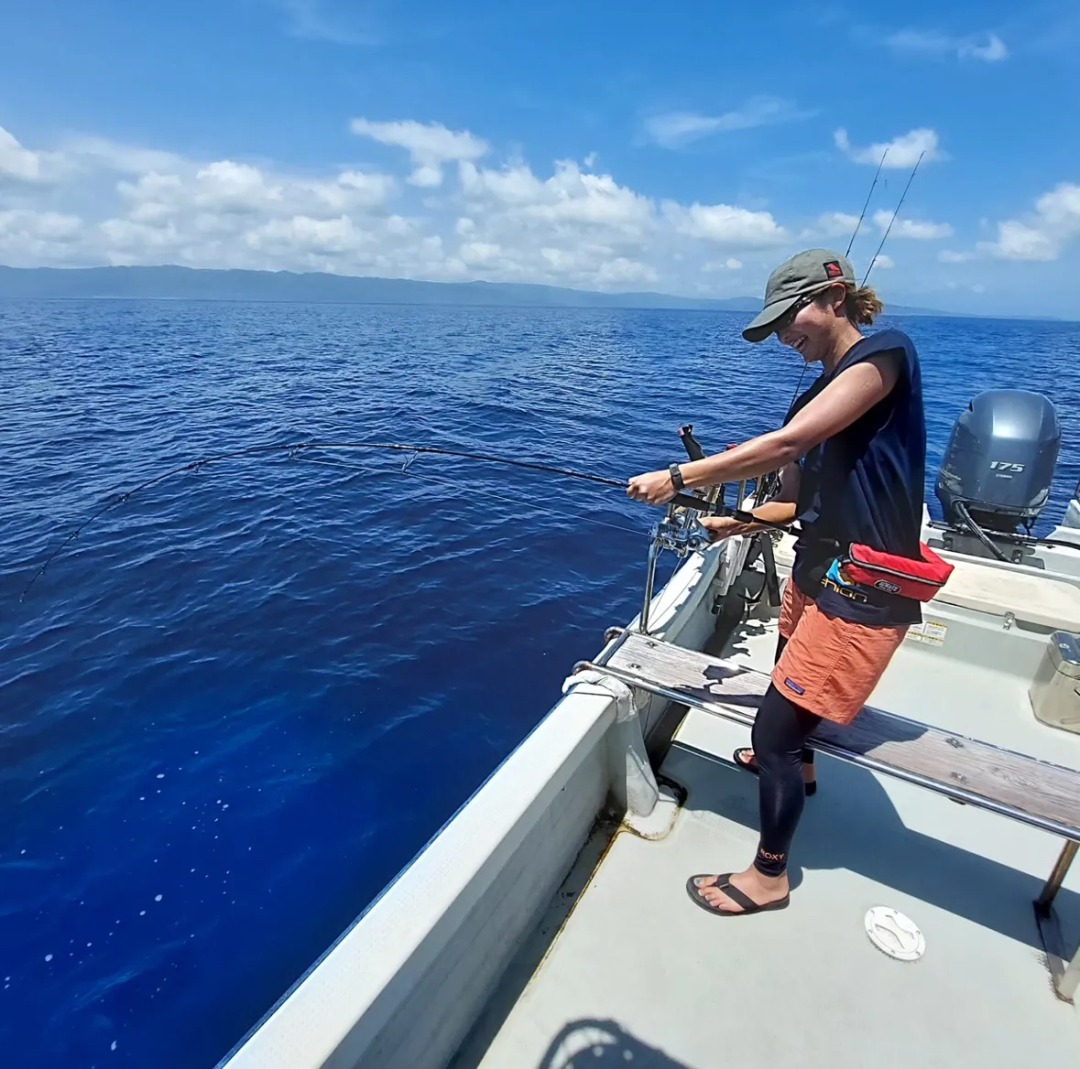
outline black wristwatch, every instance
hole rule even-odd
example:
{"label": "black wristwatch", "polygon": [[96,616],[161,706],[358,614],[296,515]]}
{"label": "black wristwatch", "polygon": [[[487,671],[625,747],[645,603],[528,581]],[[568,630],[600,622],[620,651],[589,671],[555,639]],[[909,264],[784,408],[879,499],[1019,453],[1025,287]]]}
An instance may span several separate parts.
{"label": "black wristwatch", "polygon": [[669,468],[671,480],[676,492],[680,492],[685,489],[685,484],[678,465],[673,463]]}

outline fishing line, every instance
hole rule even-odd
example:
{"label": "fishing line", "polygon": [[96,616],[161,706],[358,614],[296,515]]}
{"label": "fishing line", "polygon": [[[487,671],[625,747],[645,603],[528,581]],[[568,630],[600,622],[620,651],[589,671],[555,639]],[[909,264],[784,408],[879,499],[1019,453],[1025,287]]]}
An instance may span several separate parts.
{"label": "fishing line", "polygon": [[[423,482],[432,482],[449,487],[460,492],[468,492],[467,488],[449,479],[426,472],[422,473],[413,471],[406,460],[406,465],[400,470],[399,474],[418,479]],[[304,457],[304,462],[327,466],[340,471],[364,472],[373,474],[380,473],[382,469],[365,468],[345,463],[319,460],[313,457]],[[575,518],[633,535],[645,533],[645,528],[636,529],[611,523],[586,515]],[[566,517],[565,512],[559,511],[552,505],[541,504],[531,497],[528,502],[528,507],[552,516]],[[523,502],[519,499],[485,490],[484,497],[505,502],[520,509]]]}
{"label": "fishing line", "polygon": [[[292,457],[314,450],[362,449],[410,454],[402,469],[403,475],[418,454],[428,454],[487,462],[571,478],[626,491],[627,481],[574,470],[534,461],[527,461],[482,453],[431,446],[388,442],[353,442],[308,441],[284,444],[257,446],[215,454],[180,465],[124,491],[116,492],[99,508],[85,518],[49,555],[33,576],[20,596],[21,601],[54,559],[92,523],[105,513],[129,501],[133,496],[166,480],[185,473],[195,473],[212,464],[245,457],[284,453]],[[706,501],[679,495],[680,502],[705,511],[708,507]]]}
{"label": "fishing line", "polygon": [[[403,470],[400,474],[423,481],[438,483],[463,492],[467,489],[449,479],[425,473]],[[586,515],[575,518],[634,535],[645,533],[645,528],[635,529],[614,524]],[[535,499],[530,499],[527,506],[552,516],[566,518],[566,514],[551,505],[538,504]],[[505,502],[521,509],[522,500],[484,490],[484,497]]]}

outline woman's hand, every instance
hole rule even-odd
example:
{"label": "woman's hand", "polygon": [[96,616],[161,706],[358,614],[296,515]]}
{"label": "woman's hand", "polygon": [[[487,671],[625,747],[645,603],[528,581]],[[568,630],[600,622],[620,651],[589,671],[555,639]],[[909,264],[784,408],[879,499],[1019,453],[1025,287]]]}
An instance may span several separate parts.
{"label": "woman's hand", "polygon": [[673,499],[677,495],[669,470],[646,473],[632,478],[628,481],[627,495],[631,498],[652,505],[664,505]]}
{"label": "woman's hand", "polygon": [[737,535],[743,535],[751,533],[758,529],[756,525],[742,522],[731,517],[721,516],[703,516],[699,518],[699,522],[709,533],[710,541],[714,542]]}

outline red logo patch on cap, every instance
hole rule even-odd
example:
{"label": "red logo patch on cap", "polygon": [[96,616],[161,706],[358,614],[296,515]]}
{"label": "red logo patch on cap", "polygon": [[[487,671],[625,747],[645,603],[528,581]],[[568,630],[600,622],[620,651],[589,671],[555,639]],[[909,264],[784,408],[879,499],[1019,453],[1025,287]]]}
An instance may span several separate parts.
{"label": "red logo patch on cap", "polygon": [[823,264],[824,269],[827,276],[830,279],[842,277],[843,271],[838,261],[831,261]]}

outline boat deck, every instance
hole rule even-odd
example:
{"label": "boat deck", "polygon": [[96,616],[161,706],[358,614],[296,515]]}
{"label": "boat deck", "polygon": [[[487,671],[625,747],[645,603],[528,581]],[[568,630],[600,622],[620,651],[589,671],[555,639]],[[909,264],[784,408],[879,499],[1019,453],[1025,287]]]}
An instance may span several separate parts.
{"label": "boat deck", "polygon": [[[756,780],[730,765],[731,750],[748,742],[747,728],[692,709],[675,736],[661,771],[687,790],[686,802],[667,836],[654,842],[620,830],[597,863],[608,836],[601,830],[585,852],[455,1062],[454,1069],[560,1069],[630,1065],[652,1069],[711,1069],[719,1065],[901,1066],[1073,1065],[1080,1045],[1080,1012],[1054,996],[1032,907],[1062,845],[1055,837],[917,787],[818,755],[819,793],[809,800],[793,853],[793,900],[788,910],[749,917],[716,918],[690,903],[683,886],[691,873],[742,869],[754,855],[757,821]],[[1080,738],[1038,724],[1029,710],[1025,683],[1014,675],[935,656],[934,649],[907,642],[870,700],[875,706],[1080,769]],[[863,916],[875,904],[895,907],[913,919],[926,936],[926,953],[913,965],[892,960],[870,944]],[[767,671],[775,643],[775,622],[762,618],[743,625],[723,654]],[[1080,874],[1072,872],[1056,899],[1069,945],[1080,942]]]}

